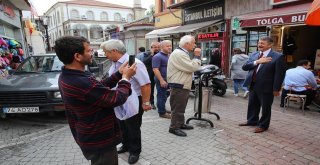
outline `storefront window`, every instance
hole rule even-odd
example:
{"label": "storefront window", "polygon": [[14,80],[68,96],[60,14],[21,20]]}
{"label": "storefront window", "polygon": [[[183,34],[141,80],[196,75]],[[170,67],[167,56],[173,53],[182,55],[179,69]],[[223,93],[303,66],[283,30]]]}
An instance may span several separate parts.
{"label": "storefront window", "polygon": [[265,31],[250,31],[249,34],[248,49],[248,54],[250,54],[257,51],[258,50],[258,46],[257,48],[259,38],[267,36],[267,32]]}

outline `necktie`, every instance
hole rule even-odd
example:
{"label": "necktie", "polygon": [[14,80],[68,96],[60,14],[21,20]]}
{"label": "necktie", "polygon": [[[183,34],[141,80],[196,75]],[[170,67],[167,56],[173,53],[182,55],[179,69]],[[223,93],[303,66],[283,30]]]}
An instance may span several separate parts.
{"label": "necktie", "polygon": [[[255,82],[256,81],[256,77],[257,69],[258,69],[260,64],[257,64],[255,67],[252,78],[252,81]],[[262,51],[258,58],[259,60],[262,56],[263,58],[263,54]]]}

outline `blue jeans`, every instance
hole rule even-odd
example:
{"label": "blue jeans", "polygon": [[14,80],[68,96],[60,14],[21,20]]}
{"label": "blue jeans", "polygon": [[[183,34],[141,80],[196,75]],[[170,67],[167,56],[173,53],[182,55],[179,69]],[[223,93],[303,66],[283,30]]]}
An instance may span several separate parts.
{"label": "blue jeans", "polygon": [[157,107],[159,115],[162,115],[166,113],[165,104],[169,95],[169,93],[166,88],[161,87],[160,82],[155,76],[155,81],[157,92]]}
{"label": "blue jeans", "polygon": [[234,93],[237,94],[238,94],[239,90],[239,86],[240,87],[244,90],[242,91],[248,91],[248,88],[244,86],[243,87],[244,81],[244,79],[233,79],[234,85]]}

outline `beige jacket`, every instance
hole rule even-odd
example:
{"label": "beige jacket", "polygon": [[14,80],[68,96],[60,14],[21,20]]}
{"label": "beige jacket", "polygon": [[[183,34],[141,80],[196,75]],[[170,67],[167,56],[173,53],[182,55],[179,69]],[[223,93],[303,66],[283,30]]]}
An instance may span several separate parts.
{"label": "beige jacket", "polygon": [[199,59],[195,59],[191,60],[189,56],[186,52],[179,48],[177,49],[176,49],[170,54],[168,62],[167,71],[167,80],[169,84],[170,87],[176,88],[191,89],[192,81],[192,76],[193,72],[197,71],[201,66],[201,62]]}

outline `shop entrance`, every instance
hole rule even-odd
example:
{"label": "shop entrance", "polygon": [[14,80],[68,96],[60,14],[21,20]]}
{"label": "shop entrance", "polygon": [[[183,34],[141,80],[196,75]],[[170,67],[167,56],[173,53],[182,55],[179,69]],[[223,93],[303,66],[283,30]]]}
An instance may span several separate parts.
{"label": "shop entrance", "polygon": [[210,41],[200,41],[200,46],[202,51],[202,55],[203,63],[206,64],[212,64],[217,66],[221,68],[222,46],[222,41],[212,40],[208,40]]}
{"label": "shop entrance", "polygon": [[320,36],[320,32],[319,27],[315,27],[303,25],[299,25],[301,26],[286,26],[282,27],[283,29],[283,37],[282,48],[288,67],[289,68],[296,67],[296,65],[299,60],[306,59],[311,61],[313,65],[315,70],[320,70],[320,57],[316,57],[317,51],[320,53],[320,44],[319,40]]}

